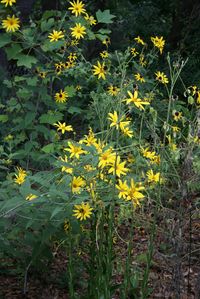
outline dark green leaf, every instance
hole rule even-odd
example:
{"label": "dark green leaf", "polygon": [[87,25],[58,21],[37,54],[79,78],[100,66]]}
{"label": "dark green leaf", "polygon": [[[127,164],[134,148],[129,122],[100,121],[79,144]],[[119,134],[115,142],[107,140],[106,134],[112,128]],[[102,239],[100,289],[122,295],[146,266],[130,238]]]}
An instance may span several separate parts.
{"label": "dark green leaf", "polygon": [[9,34],[5,33],[1,33],[0,44],[0,48],[3,47],[11,42],[11,36]]}
{"label": "dark green leaf", "polygon": [[28,68],[31,68],[33,64],[36,64],[37,63],[37,59],[34,57],[29,55],[19,54],[17,57],[17,66],[24,66]]}
{"label": "dark green leaf", "polygon": [[113,23],[112,19],[116,17],[115,16],[111,14],[110,15],[110,10],[105,10],[103,11],[99,10],[96,12],[96,16],[99,23],[103,23],[108,24]]}

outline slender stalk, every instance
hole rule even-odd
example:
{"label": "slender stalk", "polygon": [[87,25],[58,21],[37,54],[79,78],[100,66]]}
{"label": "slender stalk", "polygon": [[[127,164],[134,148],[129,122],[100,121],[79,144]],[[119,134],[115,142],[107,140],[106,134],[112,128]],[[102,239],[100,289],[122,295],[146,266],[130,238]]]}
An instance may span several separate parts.
{"label": "slender stalk", "polygon": [[69,281],[68,283],[69,287],[69,291],[70,297],[71,299],[75,299],[74,288],[74,277],[73,260],[73,252],[72,250],[73,246],[73,242],[72,237],[71,230],[69,230],[69,250],[68,254],[69,258],[68,267]]}

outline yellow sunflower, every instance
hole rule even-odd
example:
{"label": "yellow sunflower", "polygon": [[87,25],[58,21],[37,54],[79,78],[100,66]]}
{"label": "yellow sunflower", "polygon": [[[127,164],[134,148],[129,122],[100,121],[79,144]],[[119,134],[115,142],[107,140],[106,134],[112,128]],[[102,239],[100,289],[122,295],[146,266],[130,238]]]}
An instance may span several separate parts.
{"label": "yellow sunflower", "polygon": [[76,23],[75,27],[72,27],[70,28],[72,32],[71,33],[72,37],[76,39],[79,39],[84,38],[85,33],[86,35],[86,29],[84,25],[83,27],[80,23]]}
{"label": "yellow sunflower", "polygon": [[156,75],[156,80],[163,84],[165,84],[169,83],[169,81],[167,77],[163,72],[158,71],[154,74]]}
{"label": "yellow sunflower", "polygon": [[70,9],[72,13],[75,14],[76,18],[77,17],[82,14],[86,12],[86,9],[85,11],[84,6],[85,6],[82,1],[77,0],[77,2],[73,1],[74,2],[70,2],[71,6],[71,7],[68,8],[69,11]]}
{"label": "yellow sunflower", "polygon": [[13,15],[12,17],[8,16],[6,20],[5,18],[2,22],[2,26],[6,31],[7,32],[13,32],[17,31],[20,27],[19,22],[20,22],[19,18],[17,18]]}
{"label": "yellow sunflower", "polygon": [[6,5],[4,6],[7,7],[8,5],[11,6],[15,3],[16,3],[16,0],[1,0],[1,3]]}
{"label": "yellow sunflower", "polygon": [[60,92],[57,92],[54,97],[55,97],[55,101],[58,103],[65,103],[67,101],[68,97],[68,96],[67,92],[66,92],[61,89]]}
{"label": "yellow sunflower", "polygon": [[82,188],[85,186],[85,182],[80,176],[76,177],[74,176],[72,180],[71,185],[72,193],[78,193],[78,194],[80,193]]}
{"label": "yellow sunflower", "polygon": [[160,52],[160,54],[162,54],[165,43],[165,40],[164,40],[162,35],[160,38],[157,36],[155,37],[151,37],[151,40],[156,48],[158,48]]}
{"label": "yellow sunflower", "polygon": [[50,42],[58,41],[60,39],[64,38],[64,36],[63,31],[59,31],[53,30],[53,32],[48,35],[48,36],[50,40]]}
{"label": "yellow sunflower", "polygon": [[93,74],[98,76],[98,79],[103,78],[101,79],[105,80],[106,71],[105,68],[105,64],[103,61],[102,65],[99,61],[97,61],[97,65],[93,65]]}
{"label": "yellow sunflower", "polygon": [[74,212],[73,216],[74,216],[81,221],[84,220],[86,220],[86,218],[90,218],[91,217],[93,208],[90,207],[89,203],[82,203],[79,205],[75,205],[75,209],[72,211]]}

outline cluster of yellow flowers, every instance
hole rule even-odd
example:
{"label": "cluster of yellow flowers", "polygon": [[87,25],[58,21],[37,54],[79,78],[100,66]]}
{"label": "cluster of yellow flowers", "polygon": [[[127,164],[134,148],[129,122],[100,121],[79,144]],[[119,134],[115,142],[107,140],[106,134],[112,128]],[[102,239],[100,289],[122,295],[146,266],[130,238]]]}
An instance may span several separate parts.
{"label": "cluster of yellow flowers", "polygon": [[[68,146],[63,149],[64,155],[59,157],[61,172],[65,176],[70,176],[70,186],[72,194],[79,195],[83,192],[87,192],[91,198],[91,203],[88,201],[77,204],[74,205],[73,216],[74,216],[81,221],[91,217],[94,209],[91,205],[101,198],[99,198],[98,189],[103,182],[105,188],[111,188],[114,180],[119,199],[127,201],[131,201],[135,208],[139,206],[144,198],[145,187],[141,182],[137,182],[131,177],[132,169],[127,167],[127,164],[131,165],[134,162],[133,157],[127,156],[127,159],[123,159],[122,157],[113,147],[106,144],[96,137],[92,129],[90,127],[88,134],[78,142],[72,141],[68,141]],[[160,160],[159,155],[147,148],[142,150],[142,155],[147,158],[153,163],[159,164]],[[161,183],[160,172],[154,173],[151,168],[147,173],[147,183]],[[17,173],[14,180],[16,184],[23,184],[27,175],[26,171],[21,168],[17,168]],[[62,133],[73,131],[72,126],[65,123],[58,122],[53,125]],[[90,164],[82,161],[89,161],[86,157],[91,154],[91,148],[93,152],[93,157],[97,157],[96,164]],[[120,122],[114,121],[116,110],[114,114],[110,113],[109,116],[112,121],[111,125],[120,128]],[[29,194],[25,199],[30,201],[38,197],[34,194]],[[76,169],[79,169],[79,175],[76,175],[77,171]],[[124,176],[124,180],[120,178]],[[59,182],[62,183],[63,179]]]}
{"label": "cluster of yellow flowers", "polygon": [[151,151],[149,148],[149,147],[145,148],[141,148],[141,152],[143,156],[144,157],[148,159],[149,160],[151,164],[158,164],[159,166],[160,162],[160,155],[156,154],[156,152],[155,151]]}
{"label": "cluster of yellow flowers", "polygon": [[147,101],[141,100],[143,99],[138,98],[138,92],[136,89],[133,94],[129,91],[128,92],[129,98],[125,99],[127,105],[128,104],[133,103],[135,106],[141,110],[144,110],[144,105],[149,105],[151,104]]}
{"label": "cluster of yellow flowers", "polygon": [[129,128],[131,121],[125,118],[125,116],[119,117],[117,111],[114,111],[114,113],[109,113],[108,116],[108,120],[112,121],[111,122],[110,127],[114,127],[118,130],[119,128],[123,134],[124,135],[130,137],[130,138],[133,137],[133,131]]}
{"label": "cluster of yellow flowers", "polygon": [[[156,37],[151,37],[151,40],[154,46],[154,47],[159,49],[160,54],[162,54],[164,48],[165,42],[162,35],[161,37],[155,36]],[[146,47],[147,45],[144,41],[140,36],[137,37],[133,39],[137,42],[136,43]],[[132,48],[131,51],[134,56],[135,56],[139,53],[137,53],[135,48]]]}
{"label": "cluster of yellow flowers", "polygon": [[[108,70],[108,66],[106,65],[106,61],[104,61],[100,62],[99,59],[93,66],[92,70],[94,75],[99,79],[107,80],[106,79],[106,75],[109,74]],[[134,58],[139,55],[139,61],[138,61],[141,66],[145,68],[148,64],[148,62],[145,58],[143,51],[140,53],[136,46],[130,48],[130,53],[132,54],[132,58]],[[159,49],[159,53],[162,54],[163,52],[164,47],[165,43],[163,36],[160,37],[156,36],[155,37],[151,37],[151,40],[154,46],[154,47]],[[163,72],[158,71],[156,72],[155,73],[155,80],[163,84],[165,84],[169,83],[169,81],[167,77]],[[145,78],[141,73],[137,72],[134,76],[134,77],[137,83],[138,82],[142,83],[146,82]],[[139,36],[135,38],[134,37],[135,42],[139,45],[141,45],[146,48],[147,47],[147,43],[145,43],[143,39]],[[106,51],[102,51],[100,55],[102,59],[106,59],[109,57],[109,53]],[[110,94],[115,95],[118,93],[113,92],[112,87],[109,91]],[[110,42],[104,42],[102,44],[106,44],[107,48]],[[136,101],[134,102],[139,102],[139,99]],[[131,60],[131,58],[129,62],[133,61]]]}
{"label": "cluster of yellow flowers", "polygon": [[[89,22],[87,23],[90,25],[95,25],[96,21],[94,17],[88,15],[84,7],[85,6],[82,1],[77,0],[77,1],[70,2],[71,6],[71,7],[67,8],[77,17],[84,13],[84,15],[85,20]],[[2,21],[2,25],[6,32],[13,32],[17,31],[20,27],[19,22],[20,24],[20,22],[19,18],[15,17],[15,15],[11,16],[13,17],[9,16],[5,19]],[[86,27],[82,25],[80,24],[82,23],[75,23],[75,26],[70,28],[72,37],[78,40],[82,38],[83,38],[86,33]],[[64,39],[65,35],[63,30],[56,30],[54,29],[49,35],[50,42],[56,42],[59,40]],[[16,0],[1,0],[1,3],[5,5],[7,8],[7,6],[11,6],[16,3]]]}
{"label": "cluster of yellow flowers", "polygon": [[[83,14],[84,15],[84,19],[87,21],[89,25],[96,25],[97,22],[93,16],[89,16],[84,7],[85,7],[85,4],[81,1],[77,0],[77,1],[70,2],[71,6],[68,9],[77,17],[78,17]],[[75,26],[70,28],[71,32],[71,36],[77,40],[79,40],[85,36],[86,34],[86,27],[80,23],[75,23]],[[62,30],[56,31],[58,30],[53,30],[53,32],[49,34],[50,43],[51,42],[55,42],[65,37],[64,33]]]}
{"label": "cluster of yellow flowers", "polygon": [[[127,161],[122,161],[121,155],[117,154],[115,150],[107,145],[102,143],[102,141],[96,138],[91,128],[88,135],[87,135],[77,143],[68,141],[68,147],[63,150],[69,153],[69,157],[65,155],[65,159],[61,159],[69,164],[62,167],[62,171],[65,171],[72,176],[71,183],[71,190],[73,194],[79,194],[84,191],[91,193],[92,190],[92,198],[94,199],[98,197],[98,193],[96,192],[96,188],[97,182],[102,180],[103,182],[108,184],[109,188],[112,180],[112,176],[116,177],[118,181],[118,184],[116,184],[116,188],[120,190],[119,197],[124,199],[126,193],[126,200],[131,200],[136,208],[136,206],[140,205],[140,200],[144,198],[143,194],[138,191],[146,189],[140,185],[142,184],[135,184],[133,179],[131,179],[130,188],[127,186],[126,190],[122,191],[122,185],[125,186],[126,180],[123,184],[120,178],[127,175],[130,171],[126,166]],[[84,173],[78,176],[74,175],[74,166],[77,165],[77,161],[80,160],[81,165],[81,157],[90,154],[90,150],[85,150],[85,145],[89,147],[95,148],[96,154],[98,158],[98,163],[96,166],[87,164],[83,166],[84,171],[92,173],[93,171],[94,175],[88,182],[87,177]],[[93,207],[92,209],[88,203],[83,203],[80,205],[75,205],[74,215],[81,220],[85,220],[86,218],[91,216]],[[84,148],[83,150],[82,144],[84,144]]]}
{"label": "cluster of yellow flowers", "polygon": [[[19,18],[15,17],[15,15],[12,16],[8,15],[7,18],[2,21],[2,26],[6,31],[7,32],[13,32],[17,31],[20,27],[20,22]],[[4,4],[5,6],[6,7],[11,6],[16,3],[16,0],[1,0],[0,3]]]}
{"label": "cluster of yellow flowers", "polygon": [[145,197],[140,191],[145,189],[140,182],[136,184],[133,179],[131,179],[130,186],[127,185],[127,181],[125,180],[123,183],[120,179],[116,187],[119,191],[119,198],[122,198],[126,200],[127,201],[131,200],[133,204],[135,207],[140,206],[140,200],[141,200]]}
{"label": "cluster of yellow flowers", "polygon": [[[145,197],[146,188],[154,188],[156,184],[162,184],[164,179],[158,170],[161,160],[160,156],[155,150],[151,150],[151,145],[141,149],[140,154],[146,162],[144,167],[143,182],[136,177],[132,166],[134,162],[134,158],[131,153],[126,158],[126,151],[120,148],[120,144],[115,150],[114,146],[97,137],[97,136],[90,127],[88,134],[78,141],[67,139],[61,148],[63,152],[58,158],[60,172],[63,177],[59,182],[61,185],[67,176],[69,184],[68,186],[70,190],[75,203],[77,198],[85,191],[87,199],[79,204],[74,204],[73,216],[82,221],[91,217],[94,210],[96,201],[101,199],[99,190],[114,187],[115,192],[114,196],[127,202],[131,202],[135,208],[139,206]],[[120,84],[111,72],[110,53],[107,51],[111,40],[107,38],[101,42],[107,48],[101,52],[96,62],[91,68],[90,73],[95,78],[104,80],[102,86],[111,97],[107,97],[113,101],[113,109],[108,112],[106,121],[109,123],[107,131],[122,136],[124,141],[132,142],[134,135],[132,119],[128,115],[132,108],[136,109],[138,114],[145,113],[149,106],[151,110],[151,100],[155,96],[142,93],[141,83],[145,86],[148,80],[145,69],[149,62],[145,51],[147,44],[140,36],[136,36],[132,47],[128,49],[128,54],[131,62],[136,59],[141,67],[131,75],[134,79],[127,80]],[[65,55],[59,55],[59,60],[53,62],[55,69],[57,75],[63,74],[64,70],[68,71],[79,63],[80,53],[76,47],[81,39],[84,39],[89,31],[89,27],[97,24],[95,18],[87,13],[83,2],[79,0],[70,2],[70,6],[68,10],[76,17],[72,19],[73,24],[69,29],[68,33],[62,28],[53,29],[48,35],[48,45],[55,45],[61,41],[63,42],[63,49],[59,49],[59,53]],[[165,136],[170,148],[174,152],[177,148],[175,137],[181,130],[177,125],[184,121],[184,116],[182,111],[177,111],[175,108],[170,110],[172,121],[168,125],[170,129],[170,134]],[[8,17],[2,21],[2,27],[8,32],[14,32],[20,29],[20,20],[13,15]],[[57,131],[56,136],[63,135],[61,139],[65,137],[65,133],[74,132],[73,126],[65,122],[59,121],[53,124]],[[165,41],[163,37],[155,36],[151,38],[154,53],[162,54],[165,46]],[[62,104],[67,102],[70,95],[63,86],[60,90],[60,86],[53,96],[56,103]],[[160,83],[167,89],[167,85],[170,81],[166,74],[160,71],[155,71],[155,87]],[[25,182],[27,175],[26,171],[18,167],[15,174],[14,181],[16,184],[21,185]],[[200,90],[194,86],[190,88],[190,95],[195,98],[196,104],[200,105]],[[17,0],[0,0],[6,7],[15,4]],[[45,79],[48,73],[37,69],[39,77]],[[27,195],[26,200],[32,200],[38,197],[32,193]],[[105,82],[109,75],[113,76],[111,81]],[[81,86],[77,84],[76,91],[81,90]],[[84,22],[80,21],[80,16],[84,18]],[[12,137],[7,137],[7,141],[12,140]],[[133,82],[138,84],[131,88]],[[142,47],[142,51],[138,50]],[[120,104],[115,106],[115,103]],[[91,164],[88,162],[92,160]]]}
{"label": "cluster of yellow flowers", "polygon": [[188,96],[192,101],[191,105],[192,103],[193,105],[193,101],[195,104],[195,101],[197,105],[200,105],[200,89],[195,85],[188,87],[186,91],[186,92]]}
{"label": "cluster of yellow flowers", "polygon": [[14,178],[15,183],[19,184],[20,185],[24,183],[25,181],[25,179],[27,175],[26,171],[21,168],[22,167],[17,167],[17,173],[15,175],[15,180]]}

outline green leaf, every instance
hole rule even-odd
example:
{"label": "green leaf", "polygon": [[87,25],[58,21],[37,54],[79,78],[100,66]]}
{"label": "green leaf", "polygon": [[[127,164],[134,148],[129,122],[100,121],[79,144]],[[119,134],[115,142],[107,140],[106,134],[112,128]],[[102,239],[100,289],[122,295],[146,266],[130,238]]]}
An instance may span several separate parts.
{"label": "green leaf", "polygon": [[69,97],[73,97],[76,93],[76,90],[74,86],[73,85],[65,87],[65,89],[64,89],[67,93]]}
{"label": "green leaf", "polygon": [[110,10],[103,10],[105,11],[98,10],[96,13],[96,17],[99,23],[102,23],[109,24],[113,23],[112,19],[115,18],[115,15],[110,14]]}
{"label": "green leaf", "polygon": [[18,93],[16,93],[19,98],[28,99],[31,97],[31,93],[28,89],[24,88],[20,88],[17,92]]}
{"label": "green leaf", "polygon": [[64,40],[57,41],[55,42],[51,42],[48,40],[46,40],[42,46],[41,47],[41,48],[44,52],[56,50],[60,49],[65,44]]}
{"label": "green leaf", "polygon": [[3,122],[4,123],[8,121],[8,115],[0,115],[0,122]]}
{"label": "green leaf", "polygon": [[42,148],[41,150],[46,153],[53,153],[55,150],[54,145],[55,144],[51,143],[47,145]]}
{"label": "green leaf", "polygon": [[29,152],[33,149],[34,145],[38,145],[37,144],[36,142],[28,141],[27,141],[24,146],[26,153],[31,153]]}
{"label": "green leaf", "polygon": [[98,33],[107,35],[111,33],[111,30],[107,29],[103,29],[103,28],[99,30],[98,29]]}
{"label": "green leaf", "polygon": [[50,137],[50,132],[48,128],[43,125],[38,125],[36,126],[35,127],[35,131],[43,134],[46,140],[47,139]]}
{"label": "green leaf", "polygon": [[[1,213],[5,213],[9,211],[11,209],[15,210],[16,209],[20,206],[20,202],[21,203],[23,204],[23,199],[22,197],[18,195],[19,196],[15,196],[8,200],[3,202],[1,208]],[[24,203],[25,205],[26,203],[26,202]]]}
{"label": "green leaf", "polygon": [[59,207],[56,207],[53,211],[51,215],[50,220],[63,210],[63,207],[57,206]]}
{"label": "green leaf", "polygon": [[58,112],[50,112],[46,114],[44,114],[40,117],[39,121],[40,119],[40,123],[45,123],[52,124],[52,125],[58,121],[60,121],[62,119],[63,115],[62,113],[57,111]]}
{"label": "green leaf", "polygon": [[11,47],[5,49],[7,56],[8,60],[14,59],[18,59],[18,54],[23,50],[19,44],[12,44]]}
{"label": "green leaf", "polygon": [[21,54],[17,56],[17,66],[24,66],[28,68],[31,68],[33,64],[36,64],[37,63],[37,59],[35,57],[28,55]]}
{"label": "green leaf", "polygon": [[96,38],[97,38],[101,41],[103,41],[109,36],[100,34],[96,33],[98,34],[95,34]]}
{"label": "green leaf", "polygon": [[0,48],[3,47],[11,42],[11,36],[9,34],[5,33],[1,33],[0,42]]}
{"label": "green leaf", "polygon": [[26,42],[28,42],[29,45],[32,45],[33,43],[36,32],[33,28],[27,28],[22,30],[23,38]]}
{"label": "green leaf", "polygon": [[49,31],[49,29],[53,26],[54,22],[54,18],[50,18],[47,20],[42,21],[41,26],[41,30],[42,32]]}
{"label": "green leaf", "polygon": [[42,17],[42,20],[46,20],[49,19],[49,18],[54,16],[57,17],[61,16],[61,12],[59,11],[58,11],[49,10],[45,11]]}
{"label": "green leaf", "polygon": [[87,32],[87,33],[89,40],[95,40],[95,34],[93,33],[94,32],[88,29]]}
{"label": "green leaf", "polygon": [[30,124],[32,123],[36,116],[36,113],[30,112],[28,112],[25,117],[24,122],[23,120],[24,125],[23,128],[25,128]]}
{"label": "green leaf", "polygon": [[71,114],[76,114],[74,113],[78,114],[81,114],[83,111],[84,110],[80,108],[75,106],[70,106],[70,109],[69,107],[68,112]]}
{"label": "green leaf", "polygon": [[31,192],[31,185],[29,179],[26,179],[24,183],[20,186],[19,190],[20,194],[24,197],[24,200],[28,194],[29,195]]}
{"label": "green leaf", "polygon": [[25,80],[26,79],[22,76],[15,76],[14,78],[14,82],[17,82],[15,83],[20,82],[21,82]]}
{"label": "green leaf", "polygon": [[8,88],[12,88],[12,82],[9,80],[4,80],[3,82]]}
{"label": "green leaf", "polygon": [[108,39],[110,32],[111,34],[111,30],[105,29],[100,29],[100,31],[99,29],[95,35],[97,39],[98,38],[100,41],[104,41],[107,37]]}
{"label": "green leaf", "polygon": [[38,78],[36,77],[32,77],[34,78],[27,78],[27,80],[26,80],[28,85],[31,86],[36,86],[38,81]]}

